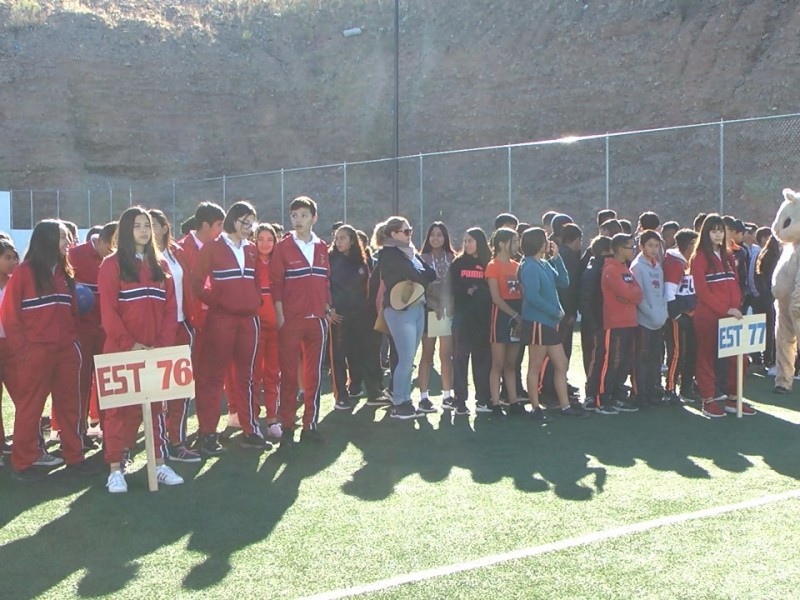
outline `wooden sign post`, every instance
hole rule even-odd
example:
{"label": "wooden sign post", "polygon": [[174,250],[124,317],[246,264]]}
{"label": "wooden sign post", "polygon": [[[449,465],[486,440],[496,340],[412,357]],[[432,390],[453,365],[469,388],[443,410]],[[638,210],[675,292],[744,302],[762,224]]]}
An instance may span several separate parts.
{"label": "wooden sign post", "polygon": [[96,355],[94,360],[99,406],[101,410],[141,404],[146,448],[149,491],[157,491],[155,448],[151,404],[169,400],[195,397],[195,389],[191,359],[191,348],[187,345]]}
{"label": "wooden sign post", "polygon": [[718,358],[737,356],[737,417],[742,418],[743,378],[743,362],[742,355],[765,350],[766,332],[766,315],[762,314],[744,315],[742,319],[732,317],[719,320],[718,331]]}

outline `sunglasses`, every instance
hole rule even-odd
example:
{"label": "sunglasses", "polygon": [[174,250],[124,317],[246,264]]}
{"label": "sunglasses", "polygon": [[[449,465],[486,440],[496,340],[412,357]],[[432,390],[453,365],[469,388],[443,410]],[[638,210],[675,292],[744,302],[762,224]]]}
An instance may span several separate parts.
{"label": "sunglasses", "polygon": [[400,230],[403,233],[409,236],[413,233],[413,228],[408,228]]}

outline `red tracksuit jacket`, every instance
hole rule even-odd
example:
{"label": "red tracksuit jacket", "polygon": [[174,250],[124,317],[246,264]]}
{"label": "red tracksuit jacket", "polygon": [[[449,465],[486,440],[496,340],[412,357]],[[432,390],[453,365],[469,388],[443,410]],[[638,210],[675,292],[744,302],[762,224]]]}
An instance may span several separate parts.
{"label": "red tracksuit jacket", "polygon": [[714,255],[710,261],[704,252],[698,251],[692,259],[690,269],[694,284],[697,301],[695,319],[701,319],[711,317],[719,318],[727,317],[729,308],[741,308],[741,295],[734,260],[729,252],[727,264],[723,265],[721,259]]}
{"label": "red tracksuit jacket", "polygon": [[95,328],[100,327],[100,305],[97,285],[99,269],[103,259],[98,253],[92,242],[88,241],[69,249],[69,260],[74,270],[76,284],[82,284],[94,293],[95,304],[90,311],[79,317],[78,327]]}
{"label": "red tracksuit jacket", "polygon": [[637,327],[636,305],[642,301],[642,291],[627,265],[614,259],[605,261],[602,272],[601,286],[603,297],[603,324],[605,329],[611,329],[631,327]]}
{"label": "red tracksuit jacket", "polygon": [[[164,282],[153,282],[149,265],[144,261],[137,260],[139,267],[139,280],[135,282],[121,281],[118,255],[115,253],[106,258],[101,265],[98,280],[101,305],[101,321],[107,337],[103,352],[128,351],[137,343],[152,347],[166,347],[174,344],[178,323],[174,284],[171,274]],[[161,265],[168,275],[169,271],[167,263],[162,258]]]}
{"label": "red tracksuit jacket", "polygon": [[183,313],[189,315],[191,325],[196,329],[202,329],[206,318],[207,309],[194,292],[192,282],[193,276],[200,250],[192,233],[189,233],[176,243],[183,249],[183,256],[186,268],[185,273],[185,277],[192,291],[192,301],[193,305],[190,311]]}
{"label": "red tracksuit jacket", "polygon": [[277,324],[276,314],[273,301],[269,271],[269,263],[265,263],[258,258],[259,266],[256,272],[261,295],[262,303],[259,312],[260,321],[262,326],[275,329]]}
{"label": "red tracksuit jacket", "polygon": [[245,255],[245,267],[242,273],[236,257],[221,235],[219,239],[204,244],[200,252],[192,276],[193,291],[196,296],[209,307],[209,312],[216,311],[239,316],[253,316],[257,314],[261,305],[261,293],[256,277],[256,272],[258,260],[255,245],[247,241],[243,242]]}
{"label": "red tracksuit jacket", "polygon": [[310,266],[290,232],[275,246],[269,267],[272,286],[272,294],[274,302],[282,302],[283,312],[285,320],[300,319],[311,317],[324,318],[326,305],[330,305],[330,273],[328,257],[328,249],[325,243],[319,239],[315,242],[313,252],[313,264]]}
{"label": "red tracksuit jacket", "polygon": [[63,270],[57,268],[54,275],[55,288],[40,294],[36,291],[33,273],[30,263],[26,260],[19,265],[8,282],[0,313],[10,348],[17,357],[26,357],[30,343],[43,344],[61,348],[74,343],[77,339],[77,307],[67,284],[66,275]]}

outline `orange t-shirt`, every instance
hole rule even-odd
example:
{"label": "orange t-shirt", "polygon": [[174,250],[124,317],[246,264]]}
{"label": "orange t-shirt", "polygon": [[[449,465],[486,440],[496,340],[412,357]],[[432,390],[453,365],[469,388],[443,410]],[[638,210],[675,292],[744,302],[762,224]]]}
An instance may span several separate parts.
{"label": "orange t-shirt", "polygon": [[494,279],[498,281],[500,295],[503,300],[511,300],[522,299],[521,287],[517,278],[517,271],[520,264],[516,261],[512,260],[508,262],[504,262],[497,259],[492,259],[488,264],[485,271],[485,279]]}

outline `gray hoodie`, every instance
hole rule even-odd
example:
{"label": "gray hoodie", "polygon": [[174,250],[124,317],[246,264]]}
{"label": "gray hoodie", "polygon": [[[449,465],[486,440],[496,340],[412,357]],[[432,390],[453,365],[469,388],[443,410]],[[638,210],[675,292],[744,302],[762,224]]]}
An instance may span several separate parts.
{"label": "gray hoodie", "polygon": [[637,321],[639,325],[651,330],[658,330],[664,325],[668,317],[667,302],[664,287],[664,277],[663,270],[660,260],[655,264],[651,263],[641,252],[631,264],[631,270],[635,279],[641,288],[643,295],[642,302],[637,305]]}

